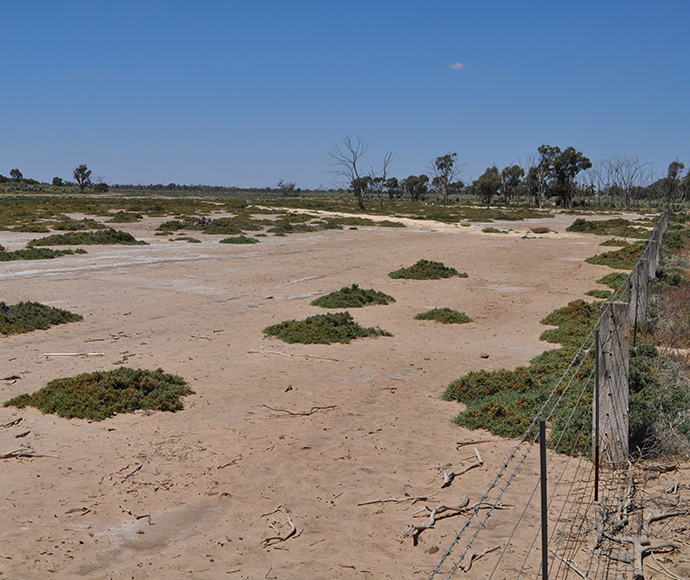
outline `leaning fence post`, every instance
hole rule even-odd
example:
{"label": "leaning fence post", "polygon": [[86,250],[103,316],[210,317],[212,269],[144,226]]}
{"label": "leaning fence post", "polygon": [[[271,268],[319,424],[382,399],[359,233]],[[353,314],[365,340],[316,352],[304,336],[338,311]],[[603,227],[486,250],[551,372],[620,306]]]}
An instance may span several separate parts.
{"label": "leaning fence post", "polygon": [[598,403],[599,415],[599,446],[607,463],[614,465],[624,464],[628,459],[628,387],[629,365],[629,329],[630,305],[623,302],[603,302],[602,307],[599,347],[596,352],[597,360],[596,370],[599,381],[599,398]]}

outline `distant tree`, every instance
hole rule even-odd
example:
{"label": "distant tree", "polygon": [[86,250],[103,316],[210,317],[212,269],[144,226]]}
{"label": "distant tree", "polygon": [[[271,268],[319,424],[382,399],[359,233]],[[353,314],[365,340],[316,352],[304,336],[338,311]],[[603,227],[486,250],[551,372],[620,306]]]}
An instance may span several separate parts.
{"label": "distant tree", "polygon": [[360,137],[355,142],[348,136],[341,138],[341,143],[335,145],[329,153],[331,163],[335,168],[331,172],[347,181],[350,187],[353,191],[358,203],[359,209],[366,211],[363,200],[368,188],[369,182],[369,176],[364,176],[361,171],[360,165],[362,156],[366,153],[368,146],[364,140]]}
{"label": "distant tree", "polygon": [[424,199],[428,191],[429,176],[422,174],[418,176],[412,175],[402,181],[402,187],[405,194],[409,196],[411,201],[419,201]]}
{"label": "distant tree", "polygon": [[109,187],[107,183],[103,182],[99,182],[94,185],[94,190],[97,192],[104,193],[109,191]]}
{"label": "distant tree", "polygon": [[669,208],[672,202],[680,190],[681,180],[681,171],[685,168],[684,164],[676,160],[669,164],[667,172],[667,176],[665,179],[664,190],[666,201],[666,207]]}
{"label": "distant tree", "polygon": [[293,182],[286,182],[282,179],[277,183],[277,188],[281,195],[288,197],[294,196],[296,193],[296,184]]}
{"label": "distant tree", "polygon": [[430,164],[430,170],[432,177],[432,185],[437,192],[441,195],[443,205],[447,205],[448,196],[453,184],[465,166],[456,164],[457,157],[457,153],[451,152],[443,156],[438,157]]}
{"label": "distant tree", "polygon": [[380,174],[376,173],[373,168],[370,169],[369,180],[369,185],[372,191],[378,196],[379,202],[379,211],[382,211],[383,205],[383,195],[388,179],[388,170],[393,157],[393,152],[387,152],[384,157],[382,166],[382,170]]}
{"label": "distant tree", "polygon": [[516,193],[521,183],[521,180],[524,175],[524,170],[521,166],[516,164],[517,165],[508,166],[503,169],[499,175],[500,181],[500,190],[503,195],[505,204],[509,204],[512,198]]}
{"label": "distant tree", "polygon": [[552,164],[554,177],[553,192],[560,198],[561,202],[564,207],[571,207],[574,195],[575,183],[575,178],[580,171],[588,169],[592,167],[591,161],[580,152],[576,151],[573,147],[569,147],[554,157]]}
{"label": "distant tree", "polygon": [[18,182],[22,180],[23,176],[23,175],[19,169],[14,168],[10,170],[10,176],[14,181]]}
{"label": "distant tree", "polygon": [[75,168],[73,175],[81,191],[83,191],[87,186],[91,184],[91,180],[90,178],[92,171],[88,169],[86,165],[82,164]]}
{"label": "distant tree", "polygon": [[386,182],[384,186],[390,200],[399,198],[402,194],[402,190],[401,185],[396,177],[390,177]]}
{"label": "distant tree", "polygon": [[64,185],[62,178],[58,177],[54,177],[52,181],[52,185],[58,187],[60,187]]}
{"label": "distant tree", "polygon": [[495,166],[490,167],[478,178],[474,184],[474,192],[489,206],[493,196],[498,194],[501,184],[498,168]]}

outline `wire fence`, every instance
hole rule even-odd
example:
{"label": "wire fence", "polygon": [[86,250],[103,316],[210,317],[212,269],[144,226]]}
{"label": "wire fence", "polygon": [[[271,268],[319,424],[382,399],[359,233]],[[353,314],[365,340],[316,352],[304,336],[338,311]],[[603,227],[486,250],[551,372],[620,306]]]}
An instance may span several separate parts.
{"label": "wire fence", "polygon": [[[494,478],[475,505],[428,577],[452,579],[460,569],[467,573],[477,557],[484,557],[481,574],[488,579],[529,578],[543,577],[538,493],[541,477],[537,468],[538,438],[537,424],[543,420],[548,424],[567,396],[572,409],[557,441],[553,442],[546,469],[548,488],[548,578],[561,579],[573,574],[586,580],[627,578],[632,570],[632,558],[615,558],[614,550],[619,549],[614,536],[627,522],[633,480],[627,445],[628,422],[628,318],[636,329],[638,312],[630,313],[626,303],[624,310],[626,318],[622,332],[607,332],[598,343],[597,335],[604,317],[610,315],[605,303],[598,320],[574,355],[567,368]],[[576,411],[597,389],[598,382],[610,379],[624,382],[625,390],[605,389],[613,411],[599,416],[598,440],[593,432],[580,431],[566,450],[562,448],[563,437],[575,419]],[[661,238],[667,226],[669,214],[664,212],[651,233],[643,255],[631,273],[609,301],[608,306],[647,295],[634,285],[641,279],[647,284],[647,277],[635,277],[638,267],[648,267],[649,277],[653,277],[658,266]],[[593,438],[593,450],[602,445],[601,472],[595,470],[595,462],[577,452],[585,438]],[[616,433],[625,433],[623,460],[615,453]],[[593,410],[597,418],[598,401],[593,401]],[[502,514],[499,523],[494,519],[498,511]]]}

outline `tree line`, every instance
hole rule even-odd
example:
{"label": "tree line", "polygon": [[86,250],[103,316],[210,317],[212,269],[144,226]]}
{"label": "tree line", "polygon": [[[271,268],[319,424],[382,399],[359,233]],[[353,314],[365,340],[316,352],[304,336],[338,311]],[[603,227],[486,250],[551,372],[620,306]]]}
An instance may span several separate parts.
{"label": "tree line", "polygon": [[671,162],[664,176],[649,163],[641,162],[638,157],[616,157],[593,164],[589,158],[572,146],[562,149],[556,146],[541,145],[534,154],[529,154],[523,162],[509,165],[501,169],[495,165],[488,167],[483,174],[473,181],[465,183],[459,177],[465,166],[458,162],[457,153],[449,152],[430,161],[427,174],[413,175],[400,179],[390,175],[390,167],[393,157],[391,152],[385,153],[381,170],[364,170],[363,158],[368,148],[364,140],[345,137],[329,151],[333,173],[347,184],[362,210],[366,209],[364,203],[366,198],[377,198],[380,210],[384,199],[418,201],[435,199],[446,205],[450,200],[455,202],[472,197],[488,205],[497,202],[503,204],[519,203],[541,207],[548,201],[564,207],[595,205],[611,207],[618,204],[628,211],[635,201],[638,206],[644,201],[651,207],[652,200],[661,201],[667,208],[679,201],[690,201],[690,172],[684,172],[685,166],[678,160]]}

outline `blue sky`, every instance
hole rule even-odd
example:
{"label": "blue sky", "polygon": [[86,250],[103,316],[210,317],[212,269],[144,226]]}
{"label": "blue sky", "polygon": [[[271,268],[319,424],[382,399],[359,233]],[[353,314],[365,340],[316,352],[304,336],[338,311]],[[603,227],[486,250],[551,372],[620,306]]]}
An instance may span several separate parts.
{"label": "blue sky", "polygon": [[2,1],[2,32],[0,36],[0,174],[19,168],[25,176],[49,182],[55,176],[71,180],[74,167],[83,163],[108,183],[187,183],[249,187],[274,186],[281,178],[305,188],[334,184],[327,152],[344,136],[363,137],[370,144],[363,165],[378,168],[387,150],[396,153],[390,171],[399,177],[427,172],[431,159],[454,150],[465,167],[462,179],[477,178],[490,164],[502,167],[524,158],[543,144],[578,148],[594,162],[616,156],[637,156],[663,170],[676,158],[690,163],[688,140],[690,125],[690,2],[588,1],[347,1],[117,1]]}

